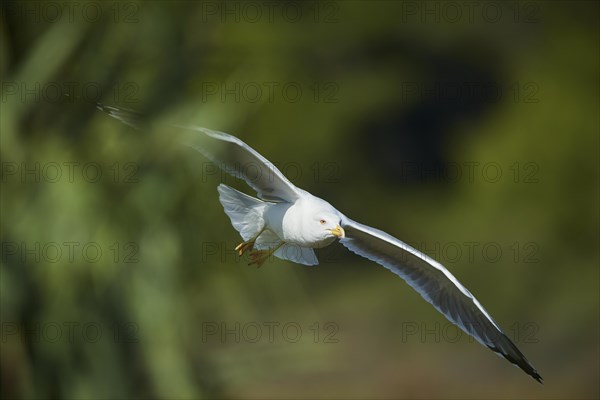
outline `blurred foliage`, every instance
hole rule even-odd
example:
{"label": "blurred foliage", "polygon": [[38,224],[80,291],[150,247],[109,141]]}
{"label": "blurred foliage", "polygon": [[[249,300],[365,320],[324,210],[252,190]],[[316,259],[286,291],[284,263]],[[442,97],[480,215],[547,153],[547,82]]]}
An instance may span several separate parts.
{"label": "blurred foliage", "polygon": [[[428,2],[434,14],[425,13],[420,2],[360,1],[282,3],[250,2],[3,2],[0,43],[2,192],[1,197],[1,385],[4,398],[566,398],[598,398],[599,356],[599,31],[597,2],[492,2],[501,13],[495,23],[481,16],[490,3],[478,3],[471,21],[465,4],[458,2],[462,17],[455,19],[443,2]],[[200,125],[235,134],[283,169],[296,184],[324,198],[356,220],[376,226],[432,254],[456,274],[507,331],[545,379],[543,387],[466,337],[451,341],[446,320],[397,277],[335,245],[320,251],[321,266],[310,268],[275,259],[257,271],[230,251],[240,240],[218,202],[216,186],[222,181],[253,195],[243,184],[213,170],[200,155],[183,147],[159,129],[133,130],[95,109],[95,101],[137,110],[147,115],[147,121]],[[488,244],[501,246],[503,256],[489,260],[481,250]],[[286,323],[303,330],[297,342],[281,332]],[[460,94],[436,95],[436,84],[443,89],[462,88]],[[483,166],[501,167],[500,179]],[[268,323],[274,323],[274,340],[268,340]],[[471,260],[466,243],[477,243]],[[262,335],[253,343],[256,325]]]}

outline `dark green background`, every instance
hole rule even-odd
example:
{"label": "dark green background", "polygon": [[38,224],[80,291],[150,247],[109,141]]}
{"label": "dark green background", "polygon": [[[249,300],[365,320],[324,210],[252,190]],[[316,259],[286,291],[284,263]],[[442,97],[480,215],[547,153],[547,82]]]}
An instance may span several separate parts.
{"label": "dark green background", "polygon": [[[2,167],[1,371],[2,395],[11,398],[599,398],[599,158],[599,11],[597,2],[528,2],[456,3],[430,2],[355,1],[286,3],[250,2],[77,2],[26,2],[2,2],[1,65],[2,79],[1,142]],[[216,187],[221,180],[253,195],[246,185],[214,172],[199,154],[185,148],[160,129],[133,130],[95,109],[95,100],[144,112],[150,122],[195,124],[235,134],[286,171],[295,184],[327,200],[354,219],[385,230],[440,260],[473,292],[546,379],[543,386],[459,332],[396,275],[335,245],[320,252],[321,266],[310,268],[275,259],[258,270],[230,253],[240,239],[219,204]],[[239,334],[220,336],[221,328],[237,330]],[[65,243],[76,242],[72,259]],[[278,324],[270,341],[268,323]]]}

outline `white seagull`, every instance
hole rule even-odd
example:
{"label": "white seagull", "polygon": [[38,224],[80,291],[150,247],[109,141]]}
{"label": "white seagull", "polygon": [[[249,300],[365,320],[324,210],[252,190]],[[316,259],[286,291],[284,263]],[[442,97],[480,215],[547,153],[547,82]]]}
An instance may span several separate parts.
{"label": "white seagull", "polygon": [[[336,209],[329,203],[292,184],[273,164],[241,140],[229,134],[200,127],[189,127],[177,126],[191,134],[195,139],[186,141],[187,145],[194,148],[229,174],[246,182],[257,194],[258,198],[251,197],[223,184],[218,185],[219,199],[234,228],[239,232],[244,241],[235,248],[241,255],[248,251],[251,263],[260,267],[271,255],[305,265],[317,265],[318,261],[313,249],[324,247],[339,239],[340,243],[351,251],[381,265],[402,278],[426,300],[447,318],[482,344],[520,368],[540,383],[544,382],[541,376],[474,296],[440,263],[385,232],[354,221]],[[138,126],[139,115],[129,110],[99,104],[98,108],[113,117],[131,126]]]}

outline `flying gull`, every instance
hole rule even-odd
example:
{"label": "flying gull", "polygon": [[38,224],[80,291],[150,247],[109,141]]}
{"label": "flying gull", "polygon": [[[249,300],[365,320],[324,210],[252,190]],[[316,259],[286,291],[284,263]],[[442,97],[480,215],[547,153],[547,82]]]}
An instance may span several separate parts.
{"label": "flying gull", "polygon": [[[327,202],[294,185],[269,161],[241,140],[229,134],[200,127],[176,126],[195,139],[186,141],[187,145],[194,148],[229,174],[246,182],[257,194],[258,198],[249,196],[223,184],[218,185],[219,199],[234,228],[238,231],[243,240],[235,249],[242,255],[248,252],[251,265],[261,266],[271,256],[306,265],[317,265],[318,261],[313,249],[325,247],[337,240],[350,251],[381,265],[402,278],[426,300],[448,319],[485,346],[512,363],[539,382],[543,382],[542,377],[474,296],[442,264],[387,233],[352,220]],[[122,122],[134,127],[138,126],[139,115],[129,110],[99,104],[98,108]]]}

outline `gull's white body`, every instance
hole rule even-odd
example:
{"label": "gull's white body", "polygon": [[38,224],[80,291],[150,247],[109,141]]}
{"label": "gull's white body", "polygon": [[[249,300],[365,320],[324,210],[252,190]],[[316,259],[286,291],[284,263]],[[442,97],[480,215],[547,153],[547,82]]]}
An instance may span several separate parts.
{"label": "gull's white body", "polygon": [[220,200],[234,227],[238,230],[245,241],[253,241],[253,247],[260,249],[273,249],[277,247],[274,256],[307,265],[317,265],[318,261],[313,249],[323,247],[332,243],[337,237],[329,232],[339,226],[342,216],[338,211],[325,201],[312,195],[305,191],[299,192],[299,196],[291,202],[267,202],[255,199],[225,185],[219,185]]}
{"label": "gull's white body", "polygon": [[[306,226],[310,224],[316,209],[326,210],[330,213],[335,215],[335,209],[324,201],[307,193],[298,199],[293,203],[276,203],[267,207],[265,215],[268,229],[273,230],[277,236],[287,243],[291,243],[300,246],[312,248],[320,248],[331,244],[337,238],[332,235],[323,235],[315,234],[313,230]],[[337,220],[342,219],[339,215]]]}
{"label": "gull's white body", "polygon": [[[189,146],[196,149],[231,175],[243,180],[257,192],[259,199],[244,194],[222,184],[218,188],[221,202],[234,227],[246,242],[259,249],[271,249],[276,257],[307,265],[317,265],[318,261],[313,250],[330,244],[337,238],[351,251],[383,266],[402,278],[448,319],[478,341],[517,366],[541,383],[542,379],[540,375],[479,302],[443,265],[383,231],[356,222],[344,215],[327,202],[295,186],[269,161],[236,137],[204,128],[177,126],[179,130],[185,132],[186,138],[182,140]],[[137,117],[127,110],[99,105],[101,110],[131,126],[137,126]],[[260,173],[252,177],[245,173],[244,165],[259,166]]]}

